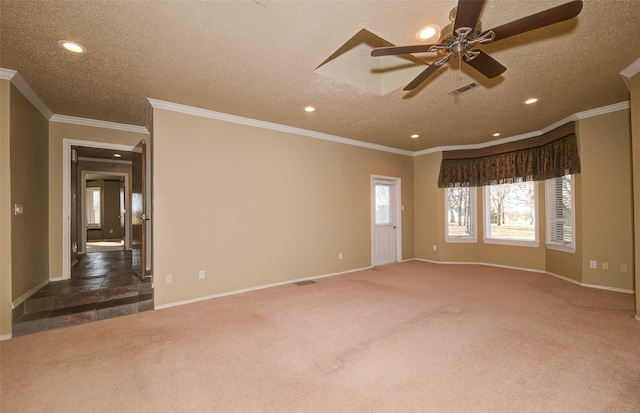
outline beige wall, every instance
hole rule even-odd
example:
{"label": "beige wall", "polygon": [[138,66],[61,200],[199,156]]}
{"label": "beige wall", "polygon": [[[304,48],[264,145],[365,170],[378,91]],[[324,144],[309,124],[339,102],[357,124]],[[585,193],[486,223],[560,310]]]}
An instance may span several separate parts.
{"label": "beige wall", "polygon": [[63,220],[63,139],[69,139],[135,146],[140,140],[149,138],[148,133],[141,133],[97,127],[57,122],[50,122],[49,131],[49,274],[50,278],[58,278],[62,276],[63,260],[63,249],[62,245],[63,233],[63,225],[68,225]]}
{"label": "beige wall", "polygon": [[[478,237],[478,242],[471,243],[463,242],[445,242],[445,190],[437,187],[442,152],[438,152],[419,156],[415,158],[416,242],[416,258],[442,262],[449,262],[482,263],[537,270],[544,270],[544,242],[540,242],[541,247],[518,247],[484,243],[482,240],[484,232],[484,195],[483,188],[477,188],[477,206],[476,229]],[[544,211],[540,209],[544,207],[544,184],[539,184],[538,189],[539,199],[537,218],[544,222]],[[541,225],[539,234],[540,240],[544,240],[544,229]],[[438,250],[434,251],[434,244]]]}
{"label": "beige wall", "polygon": [[11,170],[11,204],[23,204],[24,210],[23,215],[12,215],[11,229],[12,300],[16,300],[40,284],[48,281],[48,184],[48,156],[47,151],[48,129],[48,120],[12,85],[10,106],[11,116],[11,152],[10,156]]}
{"label": "beige wall", "polygon": [[[640,74],[637,74],[630,79],[631,109],[632,147],[633,149],[633,167],[634,202],[635,244],[635,263],[640,262],[640,241],[637,237],[640,232],[640,166],[640,136]],[[636,294],[636,318],[640,321],[640,273],[634,267]]]}
{"label": "beige wall", "polygon": [[12,328],[11,320],[12,286],[11,275],[12,271],[11,260],[11,220],[12,216],[11,197],[10,145],[10,103],[11,85],[9,80],[0,79],[0,336],[7,336],[11,334]]}
{"label": "beige wall", "polygon": [[[393,154],[281,132],[155,109],[153,115],[154,220],[153,229],[155,303],[160,305],[300,278],[341,272],[371,266],[371,175],[400,177],[402,181],[403,258],[414,257],[413,187],[413,158],[408,156]],[[206,270],[206,279],[198,280],[198,270]],[[165,284],[167,274],[174,276],[172,284]],[[338,260],[338,252],[344,253],[344,260]]]}
{"label": "beige wall", "polygon": [[[588,118],[578,121],[578,135],[582,172],[575,177],[574,186],[576,207],[576,253],[570,253],[546,249],[544,182],[538,182],[538,197],[539,247],[522,247],[488,244],[482,241],[484,229],[484,200],[482,187],[477,190],[478,198],[477,243],[445,243],[445,222],[444,189],[437,188],[441,152],[422,155],[415,158],[415,204],[416,258],[445,262],[477,262],[543,271],[569,278],[582,283],[624,290],[633,290],[633,264],[631,198],[631,172],[629,138],[629,112],[624,110]],[[589,260],[598,260],[598,269],[589,269]],[[609,270],[602,270],[602,261],[609,262]],[[628,269],[626,273],[620,271],[620,264],[626,264]],[[432,250],[435,244],[438,251]]]}
{"label": "beige wall", "polygon": [[[582,233],[582,283],[631,290],[633,289],[633,233],[630,140],[630,126],[629,111],[619,111],[581,120],[578,122],[579,145],[582,168],[582,187],[580,204],[582,213],[582,220],[580,226]],[[589,260],[597,260],[598,269],[589,269]],[[602,269],[602,262],[609,262],[609,270]],[[620,271],[620,264],[627,265],[627,273]]]}

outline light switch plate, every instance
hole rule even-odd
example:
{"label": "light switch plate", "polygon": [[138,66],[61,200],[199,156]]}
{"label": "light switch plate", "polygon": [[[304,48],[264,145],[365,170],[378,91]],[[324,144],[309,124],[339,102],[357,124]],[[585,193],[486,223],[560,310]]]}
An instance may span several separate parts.
{"label": "light switch plate", "polygon": [[24,211],[24,206],[21,204],[14,204],[14,215],[23,215]]}

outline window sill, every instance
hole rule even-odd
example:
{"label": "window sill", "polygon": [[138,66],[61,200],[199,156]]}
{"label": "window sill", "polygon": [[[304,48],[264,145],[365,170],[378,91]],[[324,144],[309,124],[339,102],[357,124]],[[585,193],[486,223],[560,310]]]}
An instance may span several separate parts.
{"label": "window sill", "polygon": [[446,243],[477,243],[477,238],[469,237],[446,237],[445,240]]}
{"label": "window sill", "polygon": [[486,238],[482,240],[486,244],[491,244],[504,245],[522,247],[529,247],[536,248],[540,246],[540,242],[536,241],[510,240],[506,239],[490,239]]}
{"label": "window sill", "polygon": [[575,246],[566,246],[554,244],[546,244],[546,248],[549,249],[559,251],[561,252],[572,253],[572,254],[576,252]]}

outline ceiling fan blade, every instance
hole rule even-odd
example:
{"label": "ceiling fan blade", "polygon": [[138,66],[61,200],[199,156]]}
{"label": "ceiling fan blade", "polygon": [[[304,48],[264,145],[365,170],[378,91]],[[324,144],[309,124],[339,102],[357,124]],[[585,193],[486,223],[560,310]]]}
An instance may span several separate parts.
{"label": "ceiling fan blade", "polygon": [[378,56],[399,55],[417,53],[423,53],[428,52],[431,47],[436,45],[424,44],[426,45],[397,46],[379,47],[372,50],[371,52],[371,56]]}
{"label": "ceiling fan blade", "polygon": [[484,0],[459,0],[458,2],[454,27],[454,31],[462,27],[466,27],[472,30],[476,27],[482,8],[484,4]]}
{"label": "ceiling fan blade", "polygon": [[529,16],[528,16],[497,27],[490,30],[495,33],[495,37],[494,42],[512,36],[546,26],[576,17],[582,11],[583,3],[581,0],[576,0]]}
{"label": "ceiling fan blade", "polygon": [[422,72],[407,85],[402,89],[406,91],[412,90],[419,86],[423,82],[436,71],[441,67],[432,63],[429,67]]}
{"label": "ceiling fan blade", "polygon": [[479,52],[476,57],[469,61],[465,60],[468,64],[488,78],[493,78],[498,76],[506,71],[506,67],[481,50],[475,50],[472,52]]}

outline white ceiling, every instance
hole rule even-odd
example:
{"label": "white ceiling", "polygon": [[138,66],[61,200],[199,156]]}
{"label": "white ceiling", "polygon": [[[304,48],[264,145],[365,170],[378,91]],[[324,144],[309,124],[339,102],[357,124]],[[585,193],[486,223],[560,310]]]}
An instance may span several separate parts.
{"label": "white ceiling", "polygon": [[[416,44],[415,32],[427,23],[447,24],[449,11],[458,3],[454,0],[402,1],[280,1],[276,0],[202,1],[0,1],[0,67],[18,71],[54,114],[144,126],[147,97],[413,151],[442,146],[488,142],[496,131],[507,137],[540,130],[575,113],[629,100],[629,95],[619,72],[640,57],[640,43],[637,39],[640,5],[638,0],[586,0],[578,18],[480,47],[508,68],[502,76],[489,80],[464,64],[460,72],[456,59],[413,92],[404,92],[401,87],[382,96],[319,73],[315,70],[363,28],[394,45]],[[486,0],[481,18],[485,30],[564,3],[569,0]],[[62,39],[77,41],[89,49],[86,55],[73,55],[56,45]],[[447,93],[475,80],[481,86],[455,97]],[[521,103],[533,95],[541,100],[530,108]],[[437,57],[434,53],[415,55],[430,63]],[[317,111],[310,114],[303,111],[305,105],[317,106]],[[351,61],[347,70],[363,70]],[[421,138],[411,139],[410,134],[419,134]]]}

